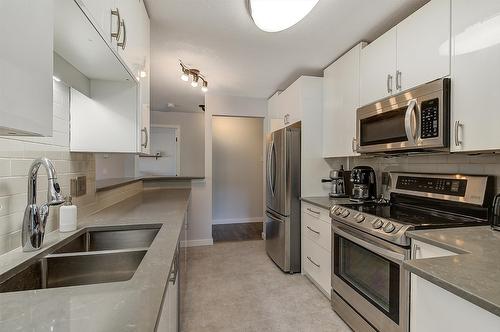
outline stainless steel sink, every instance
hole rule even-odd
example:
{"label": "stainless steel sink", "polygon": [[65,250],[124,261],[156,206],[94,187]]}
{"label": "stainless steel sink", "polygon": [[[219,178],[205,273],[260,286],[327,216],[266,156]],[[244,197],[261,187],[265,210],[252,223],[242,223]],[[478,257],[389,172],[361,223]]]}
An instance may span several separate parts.
{"label": "stainless steel sink", "polygon": [[50,288],[82,285],[121,281],[125,281],[131,279],[147,251],[145,250],[139,250],[135,251],[122,251],[76,255],[49,255],[33,262],[26,267],[22,268],[13,275],[2,280],[0,276],[0,293]]}
{"label": "stainless steel sink", "polygon": [[160,225],[135,225],[133,226],[117,226],[86,229],[63,241],[53,249],[43,252],[0,276],[0,293],[51,288],[84,285],[111,282],[125,281],[131,279],[160,229]]}
{"label": "stainless steel sink", "polygon": [[129,227],[128,228],[124,228],[100,230],[88,230],[84,233],[54,251],[53,253],[89,252],[91,251],[114,250],[136,248],[146,248],[150,246],[159,230],[159,227],[143,228],[139,228],[133,229]]}

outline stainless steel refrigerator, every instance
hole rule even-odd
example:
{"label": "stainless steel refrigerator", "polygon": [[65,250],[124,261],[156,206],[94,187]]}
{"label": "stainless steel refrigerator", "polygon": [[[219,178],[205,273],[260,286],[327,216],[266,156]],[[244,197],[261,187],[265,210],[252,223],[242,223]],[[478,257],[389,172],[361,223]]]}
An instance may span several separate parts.
{"label": "stainless steel refrigerator", "polygon": [[300,272],[301,254],[300,233],[301,229],[300,212],[300,189],[301,139],[300,123],[272,132],[267,148],[266,173],[266,218],[265,222],[266,238],[266,251],[269,256],[283,271],[292,273]]}

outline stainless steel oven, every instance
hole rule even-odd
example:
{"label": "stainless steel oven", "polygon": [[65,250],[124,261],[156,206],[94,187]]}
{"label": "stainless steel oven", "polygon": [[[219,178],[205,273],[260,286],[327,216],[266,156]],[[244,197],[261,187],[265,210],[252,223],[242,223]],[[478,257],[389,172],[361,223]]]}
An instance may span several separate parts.
{"label": "stainless steel oven", "polygon": [[409,331],[409,296],[410,278],[409,274],[402,266],[404,260],[410,257],[410,249],[393,244],[356,229],[332,220],[332,305],[334,310],[356,331],[405,332]]}
{"label": "stainless steel oven", "polygon": [[443,78],[423,85],[369,105],[357,109],[356,138],[356,150],[360,153],[368,153],[431,150],[445,150],[449,147],[450,115],[450,78]]}

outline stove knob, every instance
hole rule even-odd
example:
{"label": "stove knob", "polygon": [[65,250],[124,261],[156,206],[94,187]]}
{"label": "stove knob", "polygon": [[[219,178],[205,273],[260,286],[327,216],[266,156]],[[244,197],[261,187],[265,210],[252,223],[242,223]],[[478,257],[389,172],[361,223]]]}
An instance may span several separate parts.
{"label": "stove knob", "polygon": [[339,216],[343,211],[343,208],[340,208],[340,207],[334,211],[335,215]]}
{"label": "stove knob", "polygon": [[389,233],[393,232],[395,229],[395,227],[393,223],[389,222],[384,226],[384,229],[383,227],[384,232]]}
{"label": "stove knob", "polygon": [[342,214],[342,217],[346,218],[347,217],[351,214],[350,213],[348,210],[344,210]]}
{"label": "stove knob", "polygon": [[383,225],[383,221],[381,219],[377,219],[372,223],[372,227],[375,229],[378,229],[382,227]]}
{"label": "stove knob", "polygon": [[358,214],[355,218],[358,223],[360,223],[364,221],[365,220],[365,216],[361,214]]}

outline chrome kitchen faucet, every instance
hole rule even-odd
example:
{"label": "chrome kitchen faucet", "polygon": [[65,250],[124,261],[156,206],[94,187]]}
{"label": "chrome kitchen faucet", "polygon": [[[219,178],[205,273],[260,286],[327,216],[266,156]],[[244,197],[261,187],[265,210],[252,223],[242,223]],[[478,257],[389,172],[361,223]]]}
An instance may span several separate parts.
{"label": "chrome kitchen faucet", "polygon": [[[61,195],[56,173],[53,163],[48,158],[37,158],[31,165],[28,174],[28,191],[27,206],[24,215],[22,231],[22,244],[24,252],[39,250],[42,245],[45,232],[45,227],[49,213],[49,207],[64,203],[63,195]],[[46,170],[48,179],[47,202],[38,207],[36,203],[37,177],[39,168],[43,165]]]}

